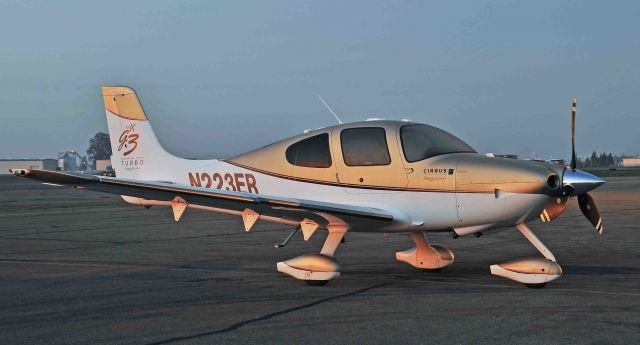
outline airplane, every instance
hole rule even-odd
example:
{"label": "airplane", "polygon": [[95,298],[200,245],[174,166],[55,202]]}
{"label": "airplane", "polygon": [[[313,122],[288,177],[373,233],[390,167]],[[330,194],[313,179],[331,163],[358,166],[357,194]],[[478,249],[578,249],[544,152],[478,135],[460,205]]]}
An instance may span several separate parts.
{"label": "airplane", "polygon": [[551,252],[525,223],[539,217],[544,223],[556,219],[564,210],[570,198],[577,197],[581,211],[601,235],[604,224],[593,199],[588,193],[606,181],[576,168],[575,133],[576,102],[574,97],[572,109],[572,155],[569,167],[545,162],[489,157],[478,153],[461,139],[437,127],[406,120],[371,120],[347,123],[311,130],[237,156],[222,160],[188,160],[171,155],[159,144],[134,89],[124,86],[108,86],[102,91],[113,154],[111,160],[116,177],[77,174],[33,169],[11,169],[12,174],[48,183],[120,195],[127,203],[146,207],[171,206],[175,221],[179,221],[187,208],[232,214],[242,217],[245,231],[250,232],[257,220],[291,225],[294,231],[278,247],[284,246],[301,230],[305,242],[320,230],[328,234],[320,251],[276,263],[277,271],[312,285],[322,285],[340,276],[340,265],[334,255],[346,232],[407,233],[416,246],[396,253],[396,259],[419,269],[437,271],[451,265],[456,257],[448,247],[429,243],[427,233],[450,232],[454,237],[487,233],[514,226],[543,256],[518,259],[490,266],[491,273],[523,284],[532,288],[541,288],[562,275],[562,269]]}

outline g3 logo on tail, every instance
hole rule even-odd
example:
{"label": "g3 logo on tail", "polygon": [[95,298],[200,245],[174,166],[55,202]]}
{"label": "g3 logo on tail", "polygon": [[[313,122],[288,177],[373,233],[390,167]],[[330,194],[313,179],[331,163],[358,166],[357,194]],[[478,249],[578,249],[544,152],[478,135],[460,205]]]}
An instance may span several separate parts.
{"label": "g3 logo on tail", "polygon": [[127,156],[133,152],[137,148],[138,144],[137,140],[139,139],[140,135],[135,133],[135,123],[127,126],[125,130],[122,133],[119,138],[119,144],[118,151],[121,151],[123,148],[127,150],[123,154],[123,156]]}

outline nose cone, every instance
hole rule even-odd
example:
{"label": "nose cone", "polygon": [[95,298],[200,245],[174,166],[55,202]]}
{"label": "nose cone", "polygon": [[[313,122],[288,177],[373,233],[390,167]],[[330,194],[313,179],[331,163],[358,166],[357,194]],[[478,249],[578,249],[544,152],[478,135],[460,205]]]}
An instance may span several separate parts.
{"label": "nose cone", "polygon": [[572,196],[583,194],[588,192],[596,188],[605,183],[605,181],[593,175],[583,171],[579,170],[572,170],[567,168],[564,172],[563,177],[563,185],[566,192]]}

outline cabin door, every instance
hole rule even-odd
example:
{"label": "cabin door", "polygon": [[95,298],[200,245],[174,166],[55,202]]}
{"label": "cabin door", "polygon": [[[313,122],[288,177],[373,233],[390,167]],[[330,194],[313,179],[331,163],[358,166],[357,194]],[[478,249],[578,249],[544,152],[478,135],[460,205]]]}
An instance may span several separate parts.
{"label": "cabin door", "polygon": [[332,145],[337,172],[338,182],[350,193],[382,193],[392,191],[400,192],[407,187],[408,179],[402,161],[396,138],[396,128],[392,127],[377,126],[373,122],[370,127],[336,128],[331,135]]}

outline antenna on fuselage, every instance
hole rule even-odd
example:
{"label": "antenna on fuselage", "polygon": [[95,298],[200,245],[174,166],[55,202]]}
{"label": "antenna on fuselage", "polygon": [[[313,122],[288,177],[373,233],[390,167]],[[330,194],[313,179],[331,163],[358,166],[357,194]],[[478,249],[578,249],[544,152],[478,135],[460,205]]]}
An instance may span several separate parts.
{"label": "antenna on fuselage", "polygon": [[339,124],[343,124],[343,122],[341,120],[335,113],[331,108],[324,100],[320,95],[317,95],[320,100],[323,104],[329,111],[334,117],[338,122]]}

